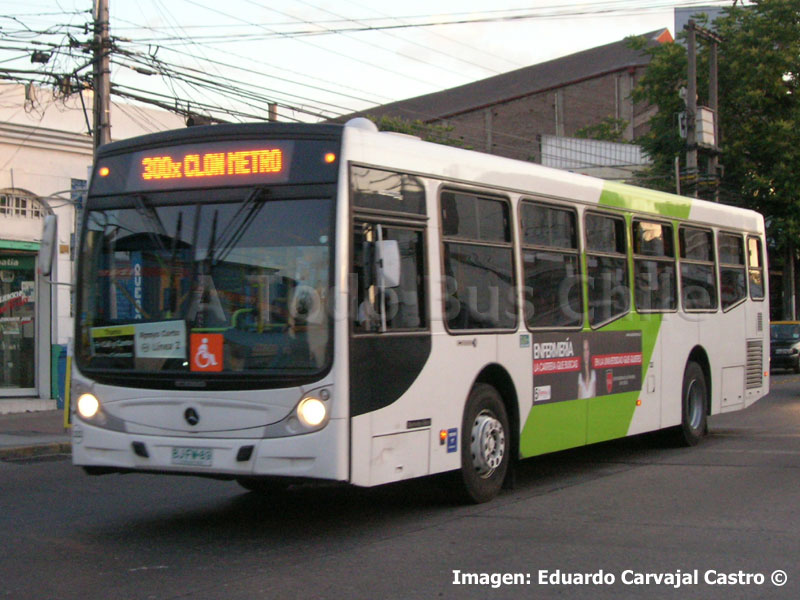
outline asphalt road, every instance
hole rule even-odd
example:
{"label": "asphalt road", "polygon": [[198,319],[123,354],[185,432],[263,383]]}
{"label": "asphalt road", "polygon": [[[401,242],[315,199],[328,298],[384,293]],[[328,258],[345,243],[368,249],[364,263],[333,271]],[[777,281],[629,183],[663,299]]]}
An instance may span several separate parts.
{"label": "asphalt road", "polygon": [[404,598],[800,598],[800,376],[780,375],[773,377],[773,392],[748,410],[712,418],[710,435],[699,447],[676,450],[637,437],[525,461],[519,470],[516,487],[485,506],[452,505],[440,481],[423,480],[368,490],[325,486],[303,486],[271,501],[239,489],[235,483],[141,475],[88,477],[65,460],[0,463],[0,599],[139,599]]}

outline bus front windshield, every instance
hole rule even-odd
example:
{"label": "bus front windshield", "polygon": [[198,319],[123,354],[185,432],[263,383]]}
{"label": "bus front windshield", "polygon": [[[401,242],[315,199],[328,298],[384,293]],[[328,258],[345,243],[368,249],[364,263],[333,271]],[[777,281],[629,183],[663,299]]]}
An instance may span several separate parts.
{"label": "bus front windshield", "polygon": [[332,244],[332,200],[321,198],[270,200],[264,189],[244,190],[238,202],[208,200],[209,192],[204,190],[202,202],[177,203],[166,194],[159,195],[157,201],[142,195],[130,197],[110,208],[88,210],[81,249],[76,355],[80,367],[108,374],[158,373],[164,375],[188,375],[200,378],[310,375],[324,370],[330,362],[330,311],[328,307]]}

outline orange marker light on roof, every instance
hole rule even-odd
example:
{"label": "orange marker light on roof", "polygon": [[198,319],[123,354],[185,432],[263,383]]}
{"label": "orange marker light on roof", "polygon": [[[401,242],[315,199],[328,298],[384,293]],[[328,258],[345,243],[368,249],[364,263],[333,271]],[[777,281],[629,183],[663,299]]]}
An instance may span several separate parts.
{"label": "orange marker light on roof", "polygon": [[105,167],[101,167],[98,171],[98,174],[102,177],[106,177],[110,174],[110,170],[109,168],[104,166]]}
{"label": "orange marker light on roof", "polygon": [[325,164],[326,163],[330,164],[336,161],[336,157],[335,153],[326,153],[324,157]]}

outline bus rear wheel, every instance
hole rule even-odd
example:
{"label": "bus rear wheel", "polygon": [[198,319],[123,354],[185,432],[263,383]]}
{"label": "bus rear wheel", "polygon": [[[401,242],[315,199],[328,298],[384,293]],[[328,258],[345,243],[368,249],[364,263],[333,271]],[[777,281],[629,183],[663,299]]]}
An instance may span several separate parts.
{"label": "bus rear wheel", "polygon": [[682,446],[695,446],[707,432],[707,411],[708,393],[705,375],[699,364],[692,361],[687,364],[684,374],[682,389],[682,418],[681,425],[675,428],[675,441]]}
{"label": "bus rear wheel", "polygon": [[463,498],[471,503],[481,503],[489,501],[499,493],[508,469],[510,458],[510,434],[508,416],[500,395],[494,387],[487,384],[480,383],[475,385],[471,391],[466,404],[462,424],[461,457],[461,478]]}

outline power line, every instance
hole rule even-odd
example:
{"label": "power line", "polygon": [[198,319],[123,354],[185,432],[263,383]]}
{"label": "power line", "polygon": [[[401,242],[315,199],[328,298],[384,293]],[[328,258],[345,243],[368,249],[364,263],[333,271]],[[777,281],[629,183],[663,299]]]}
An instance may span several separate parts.
{"label": "power line", "polygon": [[[436,37],[458,45],[471,51],[474,55],[477,49],[472,45],[466,44],[449,36],[445,36],[434,29],[429,32]],[[353,0],[345,0],[349,3],[360,8],[368,8],[378,14],[382,15],[382,18],[387,18],[402,24],[407,24],[406,18],[402,17],[394,17],[378,11],[371,7],[367,7]],[[483,47],[480,51],[481,57],[488,56],[507,63],[514,68],[519,68],[523,65],[499,56],[493,53],[489,52]],[[359,22],[364,23],[368,19],[359,19]]]}
{"label": "power line", "polygon": [[[311,28],[307,20],[300,29],[298,20],[269,24],[258,24],[189,0],[191,4],[243,24],[203,26],[178,24],[159,1],[157,6],[168,24],[165,28],[147,27],[151,31],[165,30],[176,34],[158,38],[138,36],[128,46],[135,49],[148,40],[162,42],[152,53],[119,54],[126,42],[117,39],[111,51],[116,57],[114,65],[136,70],[150,68],[162,78],[169,93],[156,96],[148,85],[115,86],[113,90],[148,98],[169,105],[192,106],[242,119],[265,119],[265,104],[274,100],[300,118],[324,119],[356,111],[347,103],[374,102],[371,94],[358,90],[353,94],[335,90],[341,83],[322,80],[322,85],[305,83],[298,77],[267,76],[280,84],[269,86],[256,84],[253,76],[264,76],[264,63],[228,51],[225,56],[238,58],[228,61],[209,59],[212,49],[202,35],[189,37],[188,31],[199,31],[201,27],[211,31],[226,31],[226,38],[245,39],[246,35],[259,36],[263,39],[291,39],[291,33],[275,30],[279,26],[292,27],[303,36],[347,32],[350,36],[360,32],[380,31],[399,39],[392,30],[419,30],[426,27],[533,19],[551,19],[581,16],[604,16],[642,12],[674,7],[677,3],[664,0],[587,2],[512,9],[499,9],[474,13],[453,13],[436,18],[432,15],[374,18],[368,17],[315,20]],[[89,81],[82,72],[90,63],[75,67],[87,46],[75,43],[72,31],[87,30],[87,25],[70,22],[62,25],[28,26],[23,22],[43,13],[27,13],[27,15],[6,15],[16,28],[0,30],[0,38],[11,46],[17,45],[18,59],[35,43],[47,42],[54,50],[50,65],[26,73],[14,71],[13,58],[5,59],[10,69],[0,72],[15,80],[55,85],[66,76],[81,85]],[[181,57],[195,61],[195,68],[154,59],[155,51],[170,52],[174,63],[179,62]],[[513,133],[496,131],[493,135],[535,144],[534,140]],[[52,13],[67,21],[88,13],[80,12]],[[236,69],[240,77],[219,77],[220,69]],[[243,57],[261,65],[260,70],[241,67]],[[297,85],[311,91],[304,94],[282,91]],[[318,93],[335,95],[338,101],[320,101]],[[46,41],[38,34],[63,37],[57,42]],[[681,5],[700,6],[719,2],[698,2],[681,2]],[[193,50],[184,53],[175,46],[191,44]],[[350,61],[360,59],[346,53],[336,53]],[[305,3],[319,10],[325,10],[311,3]],[[438,52],[452,60],[452,54]],[[495,146],[514,148],[511,144]],[[281,67],[266,64],[271,69]]]}
{"label": "power line", "polygon": [[[423,80],[417,77],[378,65],[369,61],[340,52],[327,47],[323,47],[309,41],[288,36],[288,39],[295,39],[299,42],[326,52],[332,54],[346,58],[348,60],[372,67],[378,70],[402,77],[405,79],[422,83],[431,87],[439,87],[435,83]],[[204,9],[221,15],[231,19],[246,22],[245,20],[225,12],[205,6],[194,0],[183,0],[186,2]],[[275,34],[276,37],[287,37],[280,32],[276,32],[268,28],[263,27],[267,32]]]}
{"label": "power line", "polygon": [[[397,54],[414,62],[425,64],[446,72],[452,75],[452,70],[429,62],[402,52],[397,52]],[[435,52],[446,56],[451,59],[462,62],[471,66],[478,66],[474,64],[462,59],[414,42],[407,42],[423,48],[429,52]],[[344,32],[342,35],[348,38],[369,46],[383,52],[390,51],[386,47],[360,39]],[[295,0],[302,4],[343,19],[342,15],[333,12],[310,3],[304,0]],[[373,31],[378,31],[384,35],[400,39],[392,33],[381,30],[370,29]],[[264,8],[268,8],[253,0],[245,0],[249,3]],[[271,7],[268,9],[290,17],[288,14]],[[360,21],[356,19],[349,20],[357,25],[361,25]],[[313,23],[304,19],[302,21],[313,25]]]}

